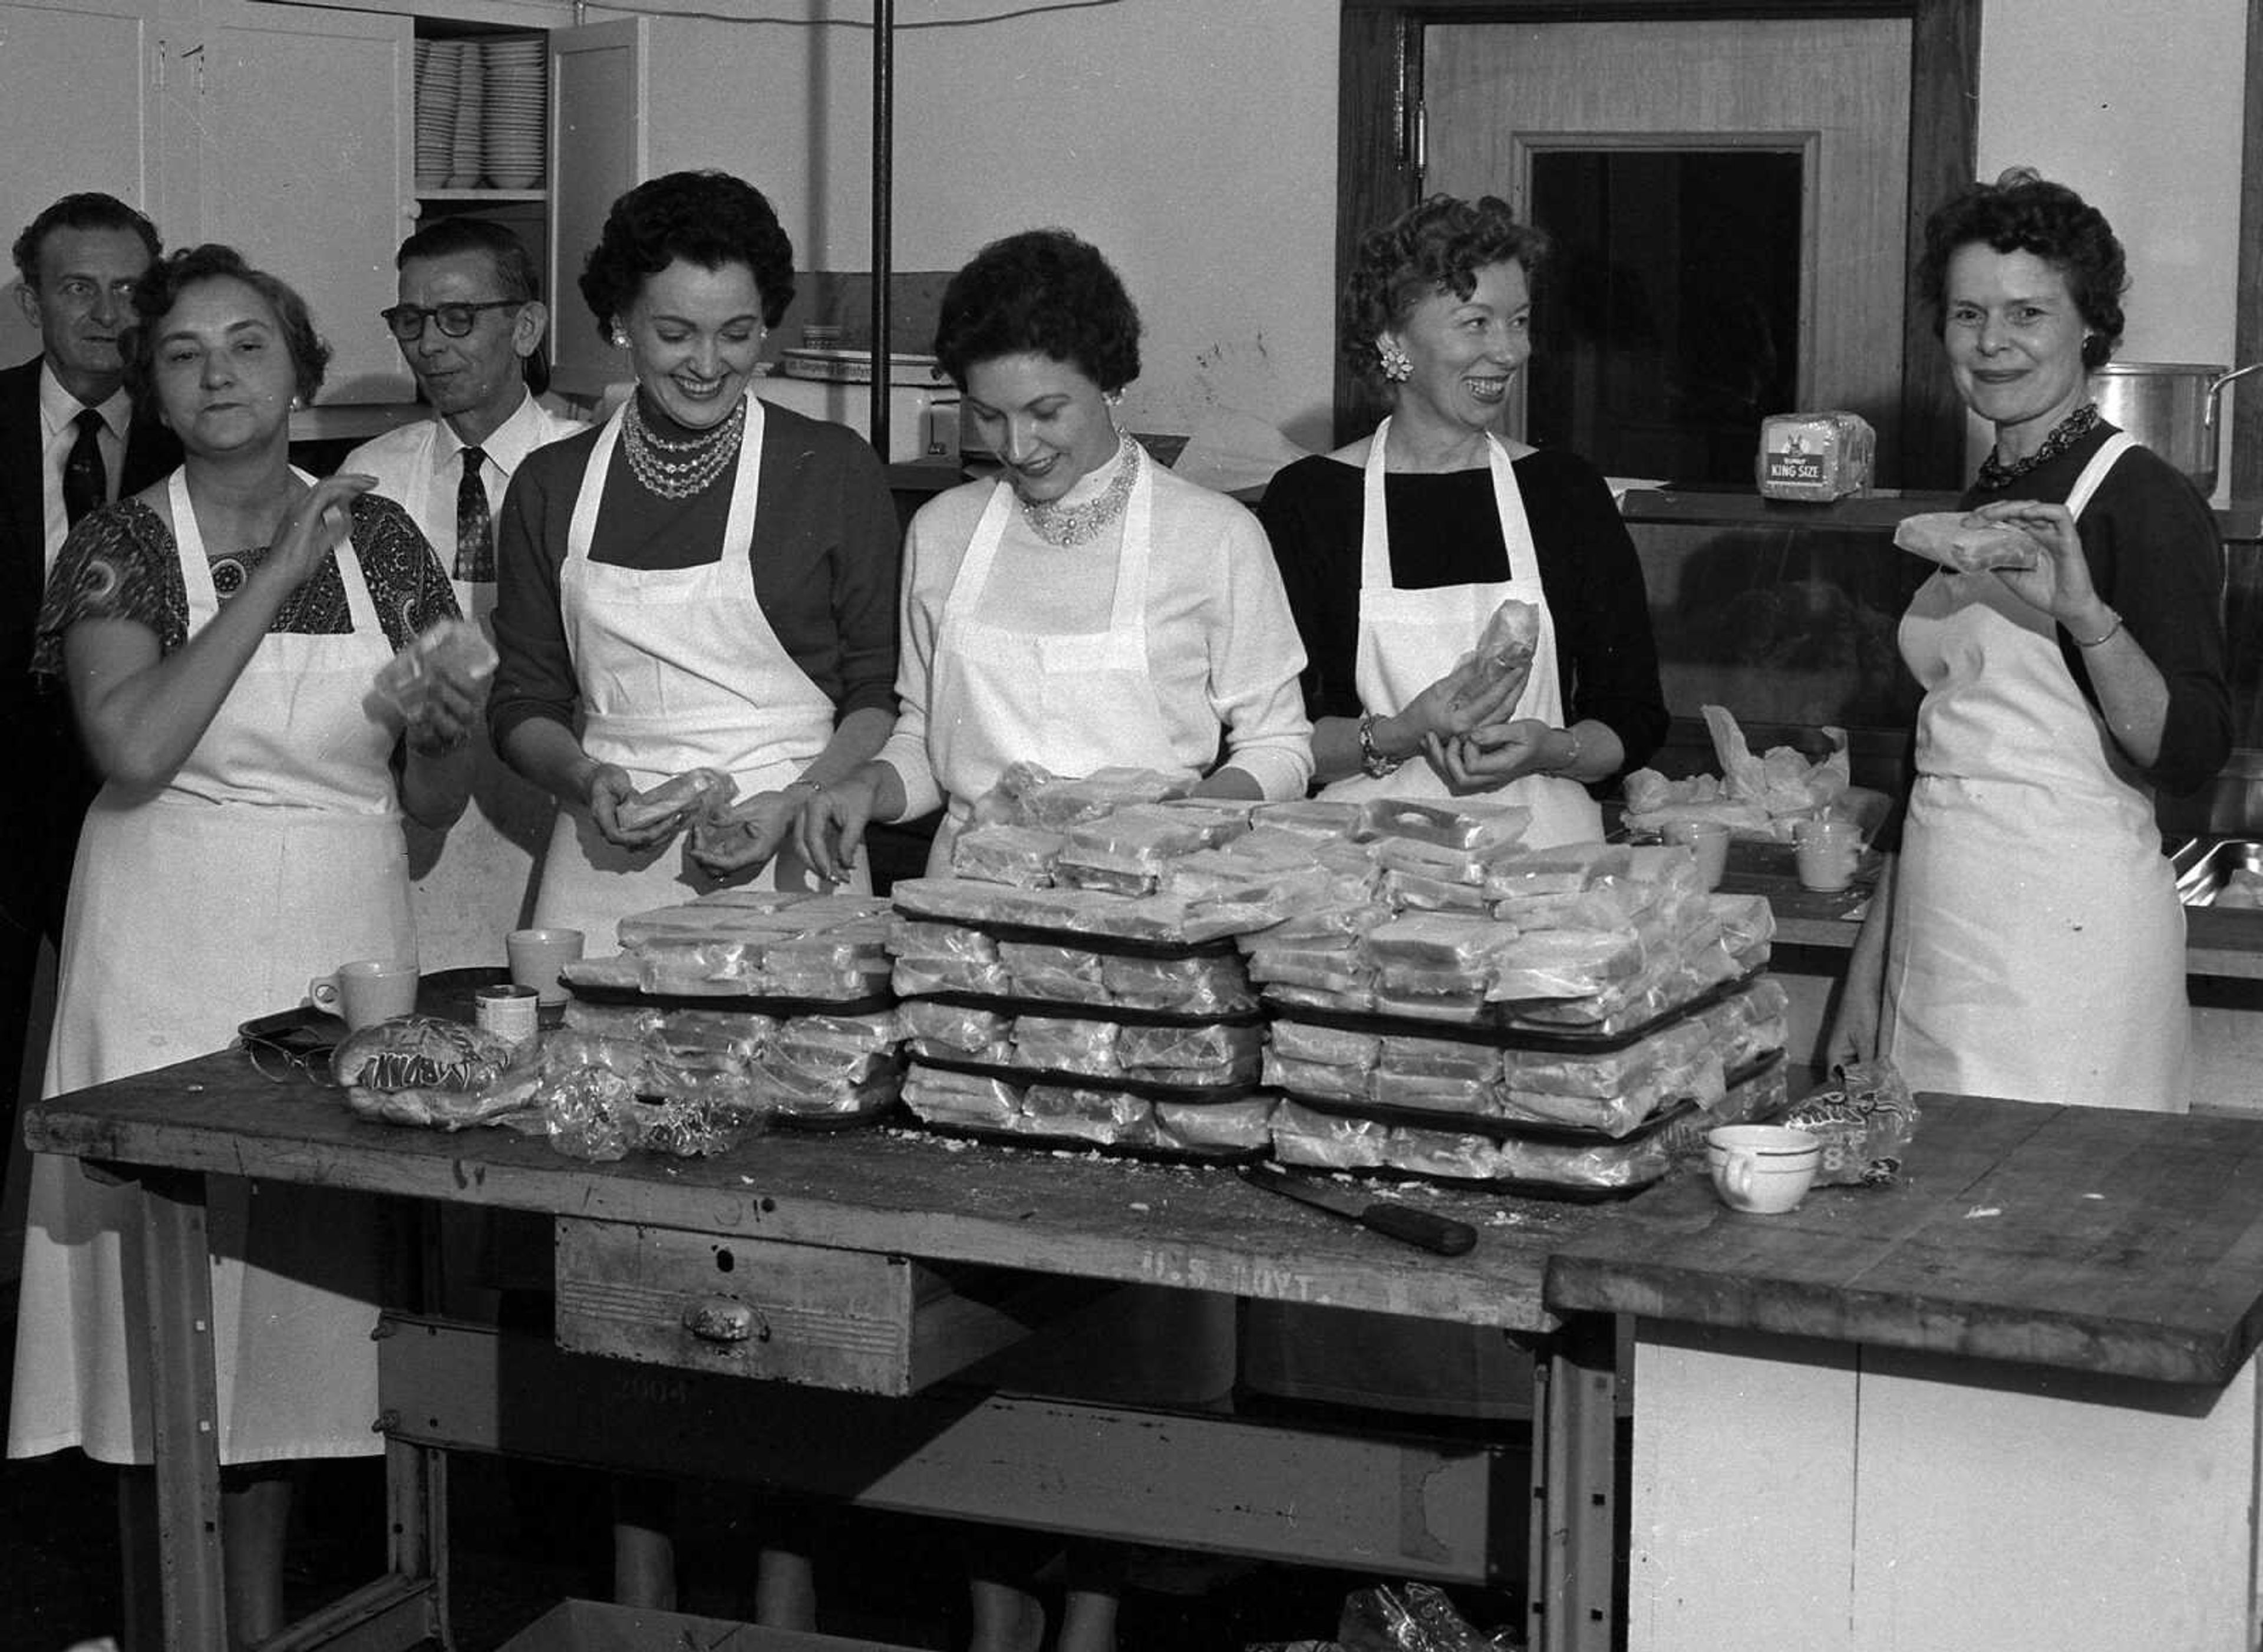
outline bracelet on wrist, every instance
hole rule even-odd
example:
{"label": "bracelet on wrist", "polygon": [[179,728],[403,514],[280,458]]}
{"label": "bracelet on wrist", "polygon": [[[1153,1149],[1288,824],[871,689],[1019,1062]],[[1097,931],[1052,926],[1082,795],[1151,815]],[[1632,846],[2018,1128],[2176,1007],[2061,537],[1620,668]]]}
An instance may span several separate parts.
{"label": "bracelet on wrist", "polygon": [[1402,765],[1404,759],[1387,756],[1381,751],[1376,742],[1375,728],[1378,720],[1376,713],[1367,712],[1362,714],[1358,721],[1358,740],[1362,771],[1370,778],[1383,779],[1393,773]]}
{"label": "bracelet on wrist", "polygon": [[2101,647],[2123,629],[2124,620],[2116,610],[2108,609],[2111,622],[2104,631],[2095,637],[2086,639],[2074,634],[2070,628],[2068,637],[2078,648],[2087,650]]}

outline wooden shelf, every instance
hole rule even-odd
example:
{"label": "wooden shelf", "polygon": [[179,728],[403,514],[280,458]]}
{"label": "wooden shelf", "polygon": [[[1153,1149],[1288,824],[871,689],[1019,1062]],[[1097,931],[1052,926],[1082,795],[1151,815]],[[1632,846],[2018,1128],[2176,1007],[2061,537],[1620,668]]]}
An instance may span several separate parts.
{"label": "wooden shelf", "polygon": [[545,203],[549,199],[546,189],[512,190],[473,188],[466,189],[419,189],[415,192],[415,198],[421,201],[504,203]]}

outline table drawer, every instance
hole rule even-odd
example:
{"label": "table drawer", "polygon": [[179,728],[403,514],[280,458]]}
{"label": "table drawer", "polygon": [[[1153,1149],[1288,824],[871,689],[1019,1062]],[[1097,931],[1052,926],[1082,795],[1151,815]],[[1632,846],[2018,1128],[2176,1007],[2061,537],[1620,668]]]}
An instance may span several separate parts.
{"label": "table drawer", "polygon": [[1088,1282],[994,1269],[939,1266],[895,1256],[767,1240],[560,1217],[556,1223],[557,1341],[570,1351],[724,1374],[889,1395],[905,1395],[1023,1339],[1050,1318],[1091,1300],[1102,1289]]}

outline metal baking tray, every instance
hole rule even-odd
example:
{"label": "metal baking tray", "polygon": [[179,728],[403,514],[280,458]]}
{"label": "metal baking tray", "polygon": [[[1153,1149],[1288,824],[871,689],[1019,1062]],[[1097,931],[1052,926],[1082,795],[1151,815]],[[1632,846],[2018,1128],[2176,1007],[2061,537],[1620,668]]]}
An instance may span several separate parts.
{"label": "metal baking tray", "polygon": [[[2221,839],[2195,839],[2177,850],[2172,857],[2180,899],[2187,907],[2215,906],[2228,887],[2250,881],[2236,876],[2244,872],[2263,880],[2263,839],[2238,837]],[[2263,905],[2263,886],[2255,890],[2257,899],[2238,898],[2223,902],[2225,909]]]}

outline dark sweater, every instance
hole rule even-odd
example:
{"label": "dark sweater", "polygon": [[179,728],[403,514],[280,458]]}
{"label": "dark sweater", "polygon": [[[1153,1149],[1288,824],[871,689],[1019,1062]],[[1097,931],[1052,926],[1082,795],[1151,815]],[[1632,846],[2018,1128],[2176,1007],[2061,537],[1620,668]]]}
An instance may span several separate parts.
{"label": "dark sweater", "polygon": [[[894,711],[900,528],[883,470],[868,444],[848,429],[766,404],[753,543],[732,551],[752,558],[756,599],[780,643],[843,716],[865,706]],[[497,524],[496,641],[502,656],[488,711],[491,735],[500,749],[510,728],[543,716],[576,728],[580,697],[560,609],[560,572],[582,474],[598,436],[596,430],[532,451],[514,475]],[[614,452],[589,555],[594,562],[644,569],[686,568],[715,562],[725,533],[734,466],[690,500],[662,501],[634,480],[622,444]]]}
{"label": "dark sweater", "polygon": [[[2126,453],[2108,473],[2079,519],[2078,527],[2094,588],[2100,599],[2115,611],[2165,679],[2170,698],[2158,759],[2144,773],[2155,787],[2172,795],[2192,793],[2215,777],[2229,757],[2233,737],[2223,629],[2224,554],[2213,513],[2191,482],[2148,449]],[[2007,499],[2062,504],[2114,427],[2103,424],[2069,450],[1995,490],[1971,488],[1963,498],[1966,509]],[[2098,704],[2081,652],[2061,627],[2060,651],[2075,682],[2093,709]]]}
{"label": "dark sweater", "polygon": [[[1571,454],[1541,450],[1515,461],[1515,472],[1537,554],[1541,583],[1555,627],[1565,722],[1591,718],[1613,729],[1625,750],[1623,772],[1646,763],[1669,727],[1643,576],[1634,547],[1607,485],[1591,467]],[[1354,717],[1363,710],[1355,681],[1361,575],[1362,469],[1324,456],[1288,466],[1272,480],[1260,509],[1308,656],[1303,680],[1309,715]],[[1453,472],[1391,474],[1385,483],[1394,584],[1406,590],[1497,583],[1507,578],[1507,554],[1487,467]]]}

